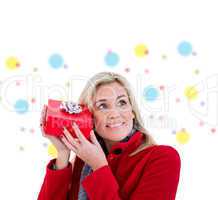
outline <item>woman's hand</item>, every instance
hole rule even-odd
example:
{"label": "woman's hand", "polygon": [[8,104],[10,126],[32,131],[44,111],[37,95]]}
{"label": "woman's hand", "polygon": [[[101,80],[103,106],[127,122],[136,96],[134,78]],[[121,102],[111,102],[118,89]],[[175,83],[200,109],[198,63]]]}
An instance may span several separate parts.
{"label": "woman's hand", "polygon": [[58,137],[50,135],[44,133],[43,126],[44,115],[45,109],[43,109],[41,114],[40,123],[40,128],[43,136],[49,139],[51,142],[55,147],[58,153],[64,155],[64,154],[68,155],[70,154],[70,150]]}
{"label": "woman's hand", "polygon": [[106,157],[95,135],[93,130],[91,130],[90,136],[91,142],[85,138],[85,137],[80,130],[76,123],[73,123],[72,128],[73,126],[74,131],[77,136],[75,139],[65,127],[63,132],[64,134],[61,139],[66,146],[71,150],[81,159],[91,167],[92,167],[93,171],[96,170],[101,167],[108,164]]}

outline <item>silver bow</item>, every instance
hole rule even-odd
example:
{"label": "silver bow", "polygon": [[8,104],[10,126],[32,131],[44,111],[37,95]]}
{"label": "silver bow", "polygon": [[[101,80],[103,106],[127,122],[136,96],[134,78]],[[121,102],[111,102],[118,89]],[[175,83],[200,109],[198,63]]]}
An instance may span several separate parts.
{"label": "silver bow", "polygon": [[67,112],[71,114],[74,114],[72,113],[76,114],[82,112],[82,109],[80,105],[74,102],[70,101],[66,102],[62,102],[60,105],[60,109],[65,111],[66,112]]}

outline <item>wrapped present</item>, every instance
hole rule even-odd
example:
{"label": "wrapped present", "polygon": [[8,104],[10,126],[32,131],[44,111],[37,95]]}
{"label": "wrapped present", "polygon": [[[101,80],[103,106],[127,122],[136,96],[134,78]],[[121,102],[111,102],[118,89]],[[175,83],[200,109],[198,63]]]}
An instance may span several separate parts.
{"label": "wrapped present", "polygon": [[78,126],[83,134],[89,140],[90,132],[93,128],[93,120],[92,113],[89,111],[87,106],[80,104],[75,103],[71,101],[65,102],[67,101],[62,101],[49,99],[48,101],[48,105],[44,105],[43,113],[43,117],[42,124],[44,132],[49,135],[59,136],[63,134],[63,127],[65,126],[72,135],[73,137],[77,137],[72,127],[72,123],[75,122]]}

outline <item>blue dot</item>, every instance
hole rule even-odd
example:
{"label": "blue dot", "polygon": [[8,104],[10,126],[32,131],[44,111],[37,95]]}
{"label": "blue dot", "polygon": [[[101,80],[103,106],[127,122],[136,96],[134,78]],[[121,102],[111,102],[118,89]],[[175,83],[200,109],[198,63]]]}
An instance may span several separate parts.
{"label": "blue dot", "polygon": [[105,62],[108,66],[113,67],[117,65],[119,61],[119,55],[117,53],[113,52],[108,52],[105,57]]}
{"label": "blue dot", "polygon": [[14,106],[15,111],[19,114],[23,114],[27,112],[29,107],[29,105],[27,101],[22,99],[18,99],[20,100],[17,100]]}
{"label": "blue dot", "polygon": [[58,54],[54,54],[50,56],[49,60],[49,64],[50,64],[52,68],[57,69],[63,66],[64,62],[64,60],[62,56]]}
{"label": "blue dot", "polygon": [[181,42],[178,46],[178,53],[179,51],[180,55],[185,56],[187,56],[191,54],[192,52],[192,47],[191,43],[187,42],[188,41],[185,41]]}
{"label": "blue dot", "polygon": [[149,87],[144,88],[143,93],[143,95],[146,101],[154,101],[158,98],[159,94],[158,90],[152,86],[147,86]]}

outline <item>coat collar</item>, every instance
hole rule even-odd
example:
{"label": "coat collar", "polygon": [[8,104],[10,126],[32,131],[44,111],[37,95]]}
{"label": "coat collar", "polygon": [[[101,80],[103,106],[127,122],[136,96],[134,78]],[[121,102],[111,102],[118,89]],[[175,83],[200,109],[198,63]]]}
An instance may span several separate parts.
{"label": "coat collar", "polygon": [[139,131],[138,130],[134,132],[131,136],[128,141],[121,141],[114,144],[111,148],[109,152],[109,154],[120,154],[124,152],[125,151],[126,151],[130,152],[138,147],[141,143],[141,142],[145,137],[145,135]]}

